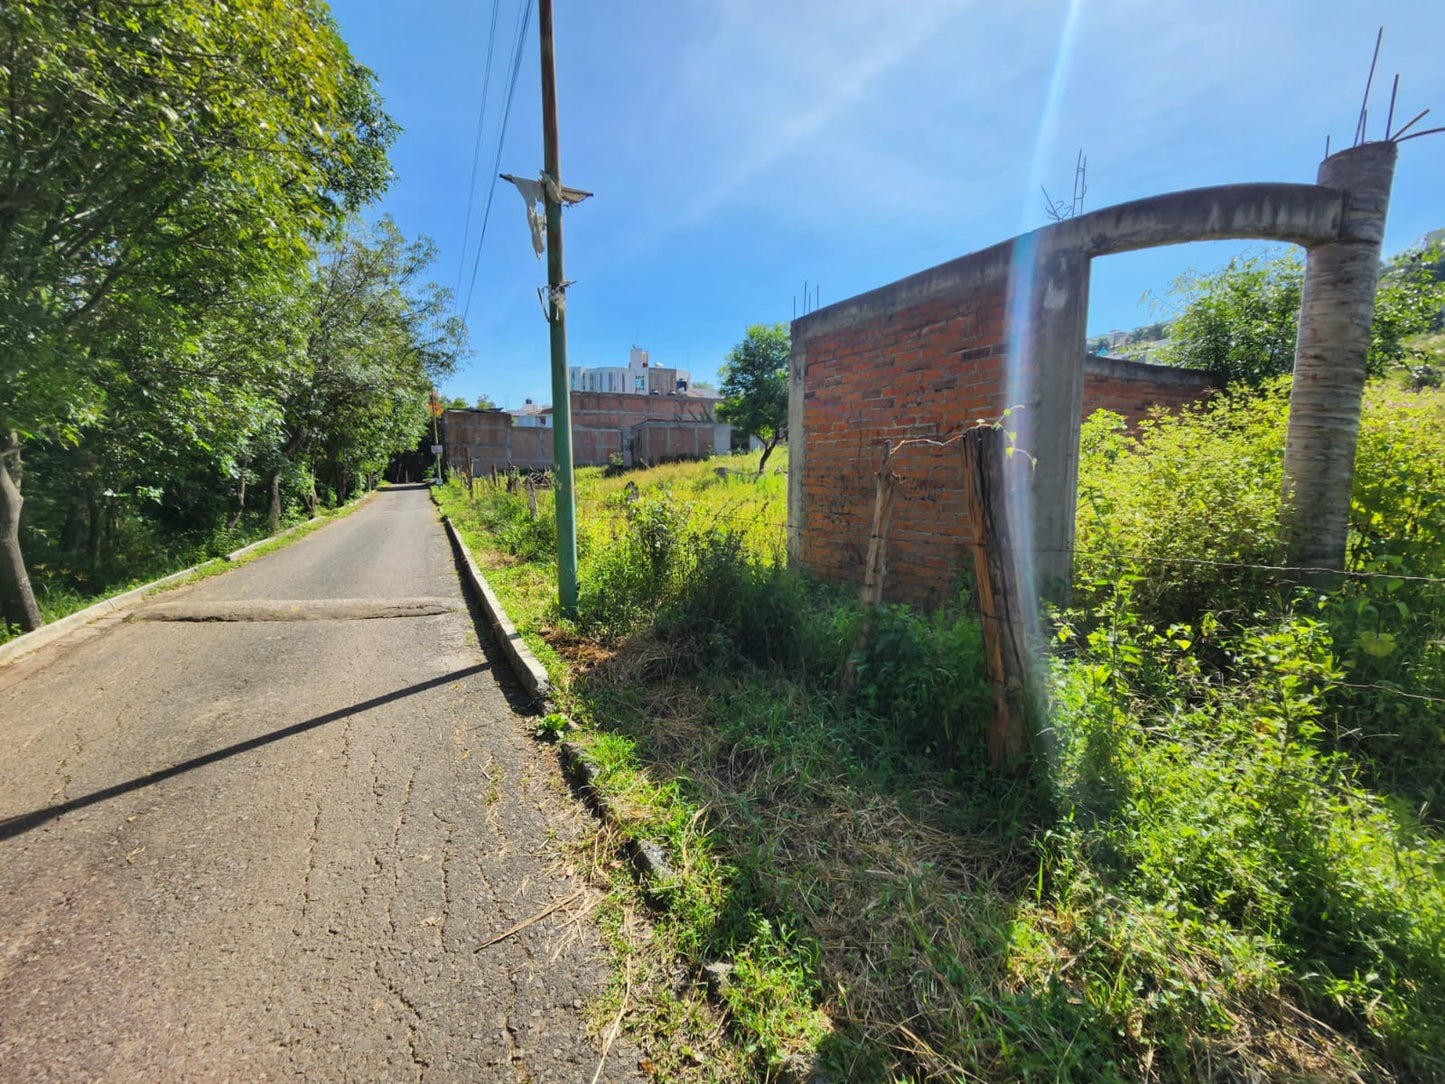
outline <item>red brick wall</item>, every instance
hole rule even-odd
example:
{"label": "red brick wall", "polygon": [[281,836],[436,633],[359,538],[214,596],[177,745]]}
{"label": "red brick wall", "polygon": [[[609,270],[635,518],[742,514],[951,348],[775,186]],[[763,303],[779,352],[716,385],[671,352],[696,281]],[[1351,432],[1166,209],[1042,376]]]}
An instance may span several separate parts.
{"label": "red brick wall", "polygon": [[[650,433],[645,450],[636,453],[651,461],[674,456],[710,453],[712,429],[699,423],[713,423],[714,403],[682,396],[648,396],[613,393],[573,392],[571,396],[574,464],[580,465],[606,465],[614,454],[625,454],[640,433]],[[515,425],[512,416],[502,411],[448,410],[442,419],[448,462],[455,468],[466,468],[470,463],[479,475],[492,467],[549,468],[553,465],[553,432],[550,415],[546,427]],[[706,443],[695,433],[706,428]]]}
{"label": "red brick wall", "polygon": [[633,442],[634,457],[652,463],[681,458],[700,458],[715,455],[718,427],[710,423],[647,423],[634,431]]}
{"label": "red brick wall", "polygon": [[[807,505],[801,537],[802,562],[823,576],[848,581],[861,580],[876,490],[875,476],[884,445],[908,438],[947,439],[981,418],[995,419],[1006,409],[1004,381],[1006,286],[1001,282],[963,296],[931,299],[875,320],[810,338],[806,343],[804,414],[806,449],[803,484]],[[953,583],[961,549],[970,538],[959,490],[958,450],[910,446],[894,457],[893,470],[901,479],[888,546],[888,596],[927,604],[940,602]]]}
{"label": "red brick wall", "polygon": [[576,465],[599,465],[608,464],[611,454],[621,454],[624,448],[626,431],[618,428],[598,428],[582,427],[577,424],[574,415],[573,438],[573,460]]}
{"label": "red brick wall", "polygon": [[[979,420],[997,420],[1008,406],[1004,382],[1008,348],[1005,312],[1007,287],[1002,280],[940,299],[931,299],[847,327],[814,335],[804,342],[804,512],[800,539],[803,564],[824,577],[851,583],[862,580],[882,446],[912,437],[947,439]],[[943,450],[915,444],[898,452],[891,468],[901,478],[888,541],[886,595],[894,599],[934,606],[952,594],[960,568],[972,567],[966,548],[973,535],[960,498],[960,464],[955,446]],[[1155,404],[1174,409],[1205,396],[1215,381],[1207,374],[1104,358],[1090,360],[1084,374],[1084,415],[1102,406],[1122,414],[1134,424]]]}
{"label": "red brick wall", "polygon": [[1172,411],[1209,397],[1222,383],[1214,374],[1120,359],[1089,355],[1086,359],[1083,392],[1083,414],[1085,418],[1101,408],[1123,415],[1131,426],[1135,426],[1156,406]]}
{"label": "red brick wall", "polygon": [[678,396],[649,396],[615,393],[589,392],[573,392],[571,398],[572,422],[574,427],[629,429],[645,421],[666,420],[704,421],[712,418],[712,407],[707,401]]}

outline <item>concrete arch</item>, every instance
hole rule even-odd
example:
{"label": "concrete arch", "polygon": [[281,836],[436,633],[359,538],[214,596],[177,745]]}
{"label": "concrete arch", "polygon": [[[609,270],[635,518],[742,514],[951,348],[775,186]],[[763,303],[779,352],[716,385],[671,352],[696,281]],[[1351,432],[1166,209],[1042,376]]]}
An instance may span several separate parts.
{"label": "concrete arch", "polygon": [[[1377,260],[1396,149],[1393,143],[1370,143],[1338,153],[1321,165],[1319,184],[1243,184],[1186,190],[1120,204],[1045,227],[813,312],[792,323],[788,540],[790,558],[834,578],[851,578],[853,557],[837,541],[859,532],[850,519],[854,503],[867,508],[881,441],[950,435],[971,422],[1017,407],[1018,442],[1038,463],[1020,508],[1032,550],[1023,557],[1041,594],[1061,600],[1067,597],[1073,547],[1090,267],[1096,256],[1171,244],[1226,238],[1297,243],[1310,251],[1300,342],[1308,345],[1308,381],[1322,372],[1348,369],[1362,379],[1374,278],[1357,274],[1362,261]],[[947,586],[955,553],[969,530],[940,512],[924,525],[899,523],[913,546],[918,577],[934,576]],[[1340,337],[1338,314],[1348,309],[1349,346],[1321,361],[1318,324]],[[1335,426],[1343,455],[1353,462],[1354,436]],[[1335,269],[1343,252],[1353,253],[1350,268]],[[901,590],[904,597],[927,597],[918,591]]]}

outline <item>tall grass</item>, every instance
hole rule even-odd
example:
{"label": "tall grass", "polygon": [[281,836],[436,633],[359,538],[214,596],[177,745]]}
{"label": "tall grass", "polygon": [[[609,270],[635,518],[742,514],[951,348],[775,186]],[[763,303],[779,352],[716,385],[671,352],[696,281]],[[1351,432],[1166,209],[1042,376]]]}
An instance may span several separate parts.
{"label": "tall grass", "polygon": [[[613,890],[605,921],[633,979],[625,1019],[658,1079],[1035,1080],[1445,1079],[1445,853],[1433,829],[1399,798],[1421,783],[1391,764],[1431,751],[1365,752],[1366,705],[1353,699],[1359,664],[1358,591],[1301,600],[1250,569],[1177,571],[1162,559],[1199,553],[1240,563],[1270,564],[1280,400],[1267,398],[1149,424],[1136,439],[1101,421],[1086,432],[1078,609],[1057,616],[1049,724],[1031,774],[1003,777],[986,769],[982,733],[987,711],[978,629],[962,596],[931,615],[892,605],[875,614],[853,694],[843,697],[839,679],[863,618],[854,592],[790,573],[781,555],[783,478],[716,477],[713,462],[579,480],[583,594],[575,623],[556,613],[548,553],[521,493],[443,494],[449,512],[466,523],[505,601],[548,657],[625,831],[666,841],[678,876],[655,892],[651,923],[628,919],[641,900],[601,835],[588,859]],[[1380,482],[1370,551],[1435,569],[1414,547],[1394,547],[1392,486]],[[678,978],[716,960],[732,966],[714,1001]],[[1407,449],[1430,434],[1376,441],[1374,405],[1361,448]],[[1370,606],[1407,589],[1379,586]],[[1187,528],[1199,548],[1173,550]],[[1169,521],[1161,502],[1186,506]],[[1407,453],[1427,473],[1432,456]]]}

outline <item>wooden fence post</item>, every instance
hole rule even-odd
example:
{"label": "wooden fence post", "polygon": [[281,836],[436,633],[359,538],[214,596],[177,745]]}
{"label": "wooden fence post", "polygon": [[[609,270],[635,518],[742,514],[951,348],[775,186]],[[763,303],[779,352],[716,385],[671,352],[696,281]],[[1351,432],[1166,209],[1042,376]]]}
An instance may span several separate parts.
{"label": "wooden fence post", "polygon": [[987,740],[990,762],[997,769],[1027,756],[1029,740],[1027,723],[1028,649],[1022,595],[1008,518],[1005,469],[1008,447],[1002,427],[982,425],[966,431],[960,444],[963,463],[963,497],[974,532],[973,551],[978,608],[983,634],[987,675],[993,690],[993,709]]}
{"label": "wooden fence post", "polygon": [[887,538],[896,501],[898,476],[891,469],[892,448],[885,443],[881,463],[877,476],[875,503],[871,524],[861,599],[865,609],[865,616],[855,643],[846,662],[841,684],[842,695],[845,700],[850,696],[857,679],[857,668],[859,656],[866,648],[871,632],[874,608],[881,603],[886,571]]}

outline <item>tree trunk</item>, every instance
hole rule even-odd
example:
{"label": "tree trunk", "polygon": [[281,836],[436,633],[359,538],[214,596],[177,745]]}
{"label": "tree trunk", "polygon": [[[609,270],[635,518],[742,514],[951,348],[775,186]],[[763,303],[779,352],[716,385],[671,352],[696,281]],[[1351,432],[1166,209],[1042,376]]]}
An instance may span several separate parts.
{"label": "tree trunk", "polygon": [[1335,578],[1328,570],[1344,569],[1354,463],[1382,239],[1397,149],[1394,143],[1375,141],[1338,153],[1321,164],[1318,179],[1322,186],[1344,190],[1345,206],[1338,242],[1316,246],[1308,254],[1301,306],[1283,470],[1282,528],[1289,565],[1307,570],[1302,579],[1319,587],[1328,587]]}
{"label": "tree trunk", "polygon": [[88,522],[88,545],[89,565],[92,571],[98,568],[100,563],[102,546],[103,518],[101,504],[93,488],[88,488],[86,495]]}
{"label": "tree trunk", "polygon": [[0,452],[0,603],[6,620],[26,632],[40,628],[43,623],[28,576],[18,536],[22,499],[19,488],[11,474],[7,460],[13,456],[18,463],[20,447],[14,434],[10,434]]}
{"label": "tree trunk", "polygon": [[763,472],[767,461],[779,440],[779,436],[775,435],[771,440],[765,441],[764,446],[763,454],[760,459],[759,468],[760,477]]}
{"label": "tree trunk", "polygon": [[228,522],[225,529],[229,532],[235,530],[243,515],[245,507],[246,485],[246,475],[245,468],[243,465],[239,471],[240,478],[236,498],[236,509],[234,514]]}
{"label": "tree trunk", "polygon": [[269,513],[270,525],[270,531],[273,535],[279,533],[281,518],[281,508],[280,485],[281,472],[279,468],[273,471],[270,481],[270,509]]}
{"label": "tree trunk", "polygon": [[78,487],[73,493],[68,506],[66,518],[61,532],[60,547],[67,559],[73,561],[79,557],[85,528],[85,519],[86,505],[84,492]]}

